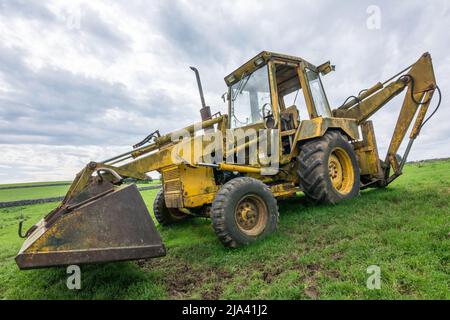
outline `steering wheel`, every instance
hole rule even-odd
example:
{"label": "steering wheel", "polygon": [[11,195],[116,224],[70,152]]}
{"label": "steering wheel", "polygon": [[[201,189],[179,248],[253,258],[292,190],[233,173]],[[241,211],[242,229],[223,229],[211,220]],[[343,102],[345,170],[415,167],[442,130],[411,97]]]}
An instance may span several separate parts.
{"label": "steering wheel", "polygon": [[[262,119],[266,119],[270,117],[273,117],[273,115],[270,111],[271,107],[271,105],[270,103],[266,103],[261,107],[260,114]],[[265,113],[265,109],[268,105],[269,109],[268,111],[267,109],[267,113]]]}
{"label": "steering wheel", "polygon": [[[270,103],[266,103],[262,106],[260,114],[262,117],[265,123],[265,126],[268,128],[274,128],[276,125],[275,120],[273,116],[273,113],[271,113],[271,105]],[[269,109],[268,108],[267,113],[265,113],[265,110],[268,105]]]}

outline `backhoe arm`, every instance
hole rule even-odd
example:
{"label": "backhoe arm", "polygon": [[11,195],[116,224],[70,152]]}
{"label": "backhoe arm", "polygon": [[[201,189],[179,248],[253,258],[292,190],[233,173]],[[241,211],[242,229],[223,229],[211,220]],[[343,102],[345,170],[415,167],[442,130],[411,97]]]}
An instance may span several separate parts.
{"label": "backhoe arm", "polygon": [[[364,127],[367,123],[367,119],[384,106],[393,98],[405,90],[407,90],[388,150],[385,160],[383,173],[378,175],[378,184],[387,185],[402,173],[402,169],[414,140],[418,135],[424,123],[427,111],[435,90],[439,89],[436,84],[430,53],[424,53],[418,61],[383,83],[378,83],[374,86],[360,93],[358,97],[354,97],[349,101],[333,111],[335,117],[349,118],[356,119],[360,125]],[[409,136],[410,140],[404,155],[400,163],[396,156],[398,150],[419,108],[420,105],[420,109],[413,127]],[[390,176],[390,169],[394,169],[394,173]],[[370,123],[369,130],[373,130]]]}

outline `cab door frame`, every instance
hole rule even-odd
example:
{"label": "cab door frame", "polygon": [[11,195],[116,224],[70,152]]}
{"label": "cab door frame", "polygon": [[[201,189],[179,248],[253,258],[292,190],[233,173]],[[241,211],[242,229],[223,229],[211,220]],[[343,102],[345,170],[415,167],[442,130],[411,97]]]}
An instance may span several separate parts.
{"label": "cab door frame", "polygon": [[[286,108],[280,104],[276,74],[276,69],[278,65],[290,66],[295,69],[300,88],[303,94],[304,99],[309,117],[313,119],[318,117],[313,98],[309,86],[309,82],[306,75],[306,68],[314,71],[315,67],[304,61],[298,62],[287,61],[278,58],[268,60],[269,77],[272,103],[272,108],[275,121],[276,120],[278,132],[278,137],[280,160],[280,164],[284,164],[290,162],[295,153],[293,148],[289,154],[284,154],[282,146],[281,125],[281,119],[280,119],[282,108]],[[301,122],[300,121],[297,131],[301,128]],[[295,142],[291,145],[295,147]]]}

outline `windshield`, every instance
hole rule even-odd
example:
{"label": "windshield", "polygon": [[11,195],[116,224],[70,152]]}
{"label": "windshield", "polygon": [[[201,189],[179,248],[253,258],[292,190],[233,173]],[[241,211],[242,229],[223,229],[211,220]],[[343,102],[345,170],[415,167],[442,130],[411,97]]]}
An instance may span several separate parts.
{"label": "windshield", "polygon": [[246,76],[245,76],[238,82],[231,87],[231,108],[230,112],[231,128],[236,128],[245,126],[256,123],[263,122],[263,116],[270,112],[271,114],[271,101],[267,66],[265,66]]}

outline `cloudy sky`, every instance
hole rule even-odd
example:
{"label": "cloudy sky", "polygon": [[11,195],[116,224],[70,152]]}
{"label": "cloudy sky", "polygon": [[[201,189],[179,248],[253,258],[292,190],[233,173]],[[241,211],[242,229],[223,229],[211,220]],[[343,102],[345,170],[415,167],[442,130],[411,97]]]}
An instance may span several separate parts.
{"label": "cloudy sky", "polygon": [[[214,112],[226,109],[220,97],[226,89],[223,77],[263,49],[300,56],[316,65],[330,59],[337,70],[323,79],[332,106],[340,105],[346,97],[389,77],[416,60],[424,51],[432,54],[437,81],[443,93],[442,105],[438,113],[422,131],[410,156],[412,160],[450,156],[450,112],[448,107],[450,78],[449,34],[450,24],[450,5],[448,1],[355,1],[145,1],[141,0],[113,1],[88,1],[0,0],[0,183],[70,179],[90,160],[100,160],[123,151],[157,128],[164,133],[199,120],[199,99],[194,76],[189,66],[197,66],[201,73],[207,102]],[[374,117],[380,150],[385,150],[403,97],[396,99]]]}

